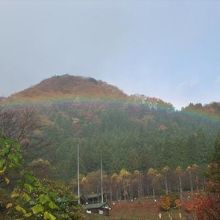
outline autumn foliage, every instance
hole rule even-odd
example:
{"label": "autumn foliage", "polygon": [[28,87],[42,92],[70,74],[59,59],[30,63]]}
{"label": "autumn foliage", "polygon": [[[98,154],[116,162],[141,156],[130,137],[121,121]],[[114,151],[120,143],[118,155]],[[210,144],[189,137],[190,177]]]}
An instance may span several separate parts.
{"label": "autumn foliage", "polygon": [[216,196],[202,195],[198,195],[198,196],[191,200],[187,201],[184,202],[184,210],[190,213],[194,212],[199,220],[206,220],[211,219],[216,220],[220,219],[220,199]]}
{"label": "autumn foliage", "polygon": [[161,210],[164,211],[168,211],[171,207],[171,200],[169,196],[165,196],[161,198],[159,204]]}
{"label": "autumn foliage", "polygon": [[165,211],[167,211],[171,209],[172,208],[180,208],[181,206],[181,200],[174,194],[169,194],[171,195],[166,195],[160,198],[159,202],[159,206],[160,210]]}

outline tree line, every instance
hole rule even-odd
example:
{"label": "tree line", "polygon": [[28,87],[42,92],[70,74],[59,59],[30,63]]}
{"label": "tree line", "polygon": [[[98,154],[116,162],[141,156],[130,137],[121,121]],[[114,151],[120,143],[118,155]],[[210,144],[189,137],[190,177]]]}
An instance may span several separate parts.
{"label": "tree line", "polygon": [[[171,167],[166,166],[160,169],[150,168],[144,172],[137,170],[130,172],[125,169],[121,169],[120,172],[111,174],[104,173],[103,178],[103,186],[106,197],[109,201],[128,200],[132,200],[137,199],[143,197],[150,197],[154,199],[162,195],[166,195],[174,193],[181,199],[186,196],[186,192],[193,194],[194,192],[198,192],[205,189],[206,185],[205,169],[195,164],[189,165],[186,169],[182,169],[179,165],[174,169],[169,168]],[[91,172],[86,175],[81,175],[80,180],[80,186],[82,194],[100,193],[100,170]],[[76,179],[73,179],[73,185],[75,191],[76,189]]]}
{"label": "tree line", "polygon": [[22,152],[26,166],[31,166],[38,161],[44,160],[49,162],[51,169],[57,174],[53,177],[67,181],[71,179],[75,175],[76,165],[76,147],[80,141],[80,151],[81,155],[80,160],[81,172],[85,174],[99,169],[99,165],[100,151],[103,155],[103,164],[107,173],[112,173],[119,172],[122,167],[132,172],[136,169],[143,173],[151,167],[161,168],[167,165],[172,169],[176,168],[177,166],[186,167],[190,164],[196,164],[201,167],[207,165],[214,151],[214,142],[217,132],[220,128],[220,124],[218,120],[213,120],[197,115],[193,115],[185,111],[175,111],[171,108],[157,108],[147,104],[114,103],[101,101],[103,102],[87,102],[83,103],[71,102],[62,103],[15,105],[10,106],[0,105],[0,129],[3,134],[8,137],[16,140],[23,145]]}

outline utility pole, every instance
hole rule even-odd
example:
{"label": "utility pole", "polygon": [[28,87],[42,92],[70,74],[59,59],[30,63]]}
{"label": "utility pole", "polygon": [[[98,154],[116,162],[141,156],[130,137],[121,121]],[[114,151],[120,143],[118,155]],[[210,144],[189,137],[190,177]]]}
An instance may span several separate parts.
{"label": "utility pole", "polygon": [[78,142],[77,149],[77,176],[78,190],[78,204],[80,204],[80,184],[79,173],[80,175],[79,170],[79,144]]}
{"label": "utility pole", "polygon": [[102,165],[102,152],[101,154],[101,202],[103,203],[104,202],[103,193],[103,171],[102,168],[103,170]]}

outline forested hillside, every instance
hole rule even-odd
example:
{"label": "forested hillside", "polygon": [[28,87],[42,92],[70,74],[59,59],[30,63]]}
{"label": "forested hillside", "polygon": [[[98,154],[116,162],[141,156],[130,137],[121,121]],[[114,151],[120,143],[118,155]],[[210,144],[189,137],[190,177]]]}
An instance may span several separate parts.
{"label": "forested hillside", "polygon": [[131,171],[137,170],[145,171],[152,167],[162,168],[167,165],[172,168],[179,166],[185,168],[190,164],[197,164],[201,166],[206,166],[213,152],[214,141],[220,128],[219,109],[219,104],[215,103],[208,106],[214,106],[215,111],[210,111],[211,107],[199,105],[199,109],[192,105],[177,112],[172,105],[159,99],[136,95],[128,96],[115,87],[91,78],[82,78],[65,75],[45,80],[36,86],[9,97],[1,102],[0,125],[3,134],[19,141],[23,146],[23,154],[26,165],[30,166],[40,175],[45,175],[66,180],[73,178],[76,174],[76,153],[77,145],[80,144],[80,171],[85,174],[99,169],[101,153],[103,158],[103,169],[109,173],[117,172],[124,168]]}

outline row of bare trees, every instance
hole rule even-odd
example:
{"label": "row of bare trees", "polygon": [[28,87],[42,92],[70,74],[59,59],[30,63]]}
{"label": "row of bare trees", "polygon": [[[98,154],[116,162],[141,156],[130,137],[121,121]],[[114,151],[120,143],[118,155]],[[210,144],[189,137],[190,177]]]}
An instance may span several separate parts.
{"label": "row of bare trees", "polygon": [[[154,199],[158,196],[165,194],[174,193],[178,193],[180,198],[183,199],[184,195],[184,192],[189,192],[194,193],[195,189],[198,191],[204,189],[205,183],[204,170],[197,165],[193,164],[184,169],[179,166],[176,167],[176,169],[171,169],[170,167],[166,166],[161,169],[149,168],[146,172],[142,172],[137,170],[130,172],[126,169],[122,169],[119,173],[108,174],[104,173],[103,178],[103,183],[104,191],[110,201],[125,200],[131,200],[142,197],[147,196],[154,198]],[[81,186],[81,194],[100,193],[100,170],[91,172],[85,176],[81,176],[80,186]],[[73,185],[76,187],[76,184]]]}

